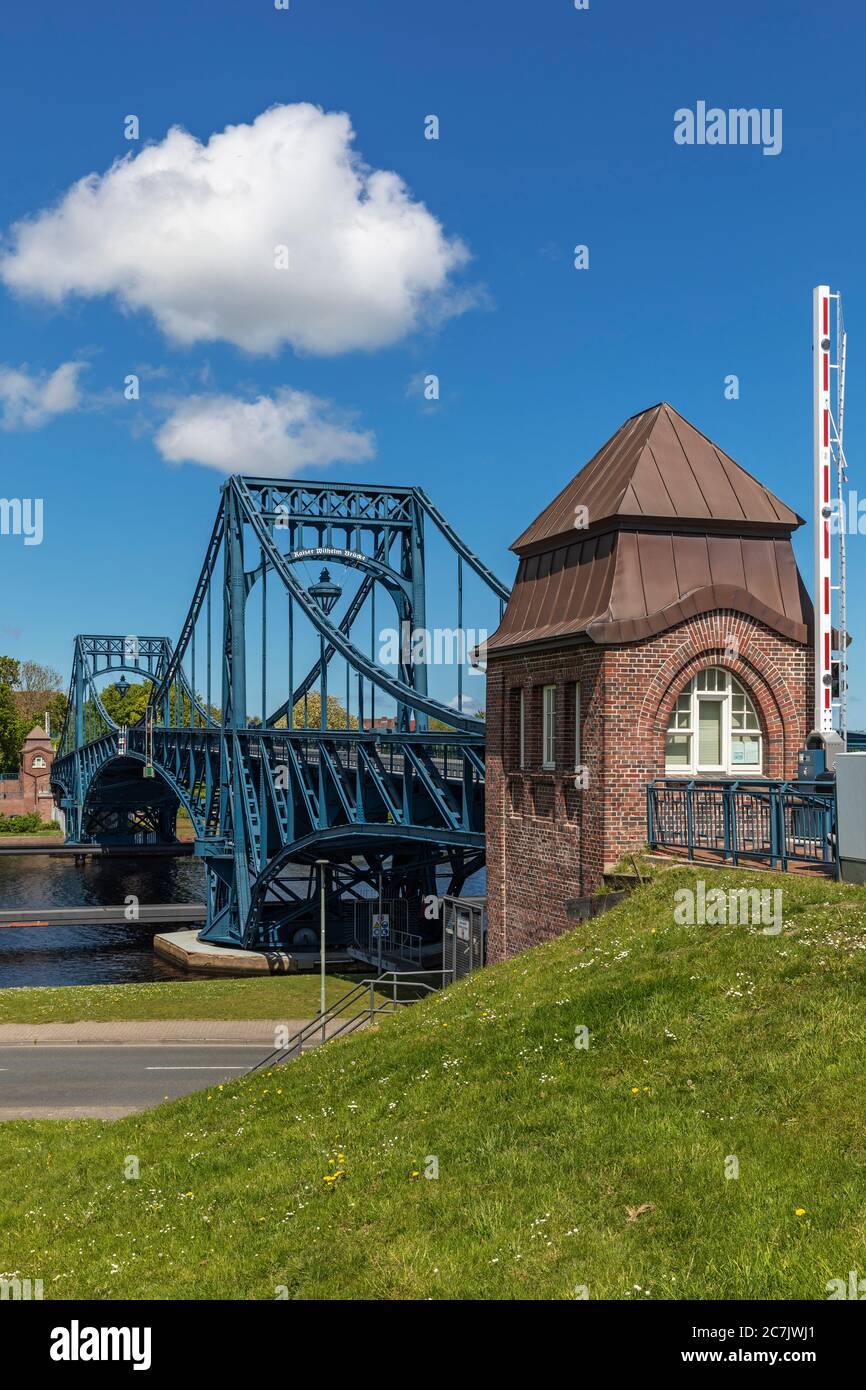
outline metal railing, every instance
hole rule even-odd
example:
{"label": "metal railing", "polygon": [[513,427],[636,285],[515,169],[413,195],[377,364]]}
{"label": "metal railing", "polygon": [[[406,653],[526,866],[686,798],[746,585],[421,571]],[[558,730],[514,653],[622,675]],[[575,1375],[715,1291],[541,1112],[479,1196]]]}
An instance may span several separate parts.
{"label": "metal railing", "polygon": [[[410,972],[388,971],[377,977],[363,980],[325,1010],[309,1021],[280,1047],[249,1069],[248,1074],[291,1059],[301,1054],[304,1044],[319,1035],[319,1042],[325,1042],[346,1034],[382,1015],[390,1014],[451,982],[451,972],[440,970],[420,970]],[[438,984],[429,983],[420,977],[437,977]],[[399,997],[402,990],[415,991],[408,997]],[[328,1027],[338,1019],[342,1020],[335,1028]],[[351,1008],[356,1011],[345,1016]]]}
{"label": "metal railing", "polygon": [[389,927],[384,934],[376,935],[376,929],[371,923],[356,928],[353,943],[360,953],[370,957],[378,954],[380,960],[375,963],[380,964],[381,957],[396,958],[413,963],[421,963],[423,941],[420,935],[397,928]]}
{"label": "metal railing", "polygon": [[684,849],[691,860],[697,852],[708,853],[736,865],[741,858],[764,860],[773,868],[787,869],[789,864],[815,865],[838,873],[835,784],[831,782],[793,782],[758,779],[699,779],[661,778],[647,786],[648,847]]}

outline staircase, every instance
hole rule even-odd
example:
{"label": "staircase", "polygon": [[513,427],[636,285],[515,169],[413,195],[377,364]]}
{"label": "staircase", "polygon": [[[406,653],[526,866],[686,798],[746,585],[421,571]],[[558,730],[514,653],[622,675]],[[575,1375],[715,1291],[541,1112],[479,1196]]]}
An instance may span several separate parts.
{"label": "staircase", "polygon": [[384,1015],[389,1015],[450,983],[450,972],[439,970],[410,971],[386,971],[377,977],[363,980],[325,1010],[309,1021],[279,1048],[249,1069],[248,1074],[294,1059],[304,1051],[340,1036],[346,1035]]}

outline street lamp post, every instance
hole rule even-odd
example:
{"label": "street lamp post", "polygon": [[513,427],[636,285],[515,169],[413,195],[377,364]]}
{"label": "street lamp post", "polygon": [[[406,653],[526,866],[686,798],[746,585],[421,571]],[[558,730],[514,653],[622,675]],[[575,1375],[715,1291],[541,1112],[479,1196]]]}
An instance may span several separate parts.
{"label": "street lamp post", "polygon": [[319,872],[320,902],[320,1010],[322,1033],[321,1042],[325,1042],[325,1021],[324,1017],[326,1004],[326,971],[325,967],[326,945],[325,888],[325,877],[324,872],[328,862],[325,858],[316,861]]}

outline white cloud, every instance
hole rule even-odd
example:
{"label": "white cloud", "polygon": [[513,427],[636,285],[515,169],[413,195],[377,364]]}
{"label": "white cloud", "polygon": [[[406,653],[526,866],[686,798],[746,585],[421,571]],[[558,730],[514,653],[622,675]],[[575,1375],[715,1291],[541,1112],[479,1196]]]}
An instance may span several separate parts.
{"label": "white cloud", "polygon": [[0,427],[6,430],[40,427],[56,415],[75,409],[81,403],[77,376],[86,364],[70,360],[62,364],[52,373],[30,373],[25,366],[18,369],[0,364]]}
{"label": "white cloud", "polygon": [[[69,296],[115,295],[125,308],[150,310],[167,337],[182,344],[225,339],[253,353],[271,353],[287,342],[300,351],[327,354],[392,344],[423,322],[437,322],[468,307],[473,295],[452,289],[450,274],[469,259],[463,243],[446,237],[438,220],[412,197],[396,173],[366,167],[352,147],[354,133],[348,116],[303,103],[271,107],[248,125],[229,126],[203,143],[177,126],[163,140],[115,163],[106,173],[86,175],[66,192],[57,205],[15,225],[0,264],[0,274],[9,288],[59,304]],[[289,269],[275,269],[275,247],[288,247]]]}
{"label": "white cloud", "polygon": [[[470,695],[464,693],[462,700],[462,713],[465,715],[472,715],[484,711],[485,706]],[[457,710],[460,706],[458,696],[454,696],[446,702],[449,708]]]}
{"label": "white cloud", "polygon": [[304,392],[283,388],[272,397],[260,396],[252,402],[225,395],[193,395],[176,407],[158,431],[154,440],[164,458],[172,462],[192,461],[228,473],[238,472],[271,477],[289,477],[308,467],[322,467],[335,462],[354,463],[372,458],[375,452],[373,434],[353,430],[336,417],[330,404]]}

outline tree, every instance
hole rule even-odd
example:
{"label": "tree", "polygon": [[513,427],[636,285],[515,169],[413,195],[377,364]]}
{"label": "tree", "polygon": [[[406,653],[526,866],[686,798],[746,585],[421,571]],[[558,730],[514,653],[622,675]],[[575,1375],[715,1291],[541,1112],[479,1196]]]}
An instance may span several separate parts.
{"label": "tree", "polygon": [[7,655],[0,655],[0,683],[15,689],[19,679],[19,664],[17,660]]}
{"label": "tree", "polygon": [[[306,720],[304,699],[299,700],[294,707],[292,726],[296,729],[307,727],[314,729],[320,728],[321,698],[319,691],[311,691],[306,698]],[[327,728],[333,730],[358,729],[358,721],[356,716],[350,715],[347,722],[346,710],[336,697],[329,695],[327,701]]]}
{"label": "tree", "polygon": [[21,749],[26,732],[16,708],[13,693],[7,683],[0,683],[0,771],[12,776],[17,776],[20,764]]}
{"label": "tree", "polygon": [[62,689],[53,693],[49,698],[46,705],[46,709],[49,716],[52,738],[58,739],[61,733],[65,719],[68,702],[68,696]]}
{"label": "tree", "polygon": [[35,691],[42,692],[59,690],[62,686],[61,674],[55,669],[29,659],[18,662],[18,677],[15,686],[22,691]]}
{"label": "tree", "polygon": [[454,726],[449,725],[436,718],[431,716],[428,720],[428,727],[431,732],[446,732],[450,733],[455,732]]}
{"label": "tree", "polygon": [[15,703],[20,716],[27,726],[27,730],[44,717],[44,713],[50,706],[51,699],[62,689],[61,675],[55,669],[32,660],[26,659],[16,663],[18,668],[16,680],[12,682],[15,693]]}
{"label": "tree", "polygon": [[120,694],[116,684],[107,685],[100,691],[100,698],[107,714],[119,725],[131,726],[143,718],[152,688],[150,681],[129,684],[124,694]]}

